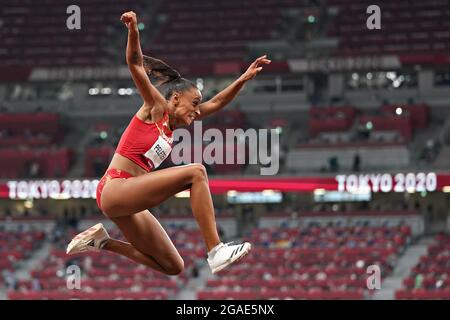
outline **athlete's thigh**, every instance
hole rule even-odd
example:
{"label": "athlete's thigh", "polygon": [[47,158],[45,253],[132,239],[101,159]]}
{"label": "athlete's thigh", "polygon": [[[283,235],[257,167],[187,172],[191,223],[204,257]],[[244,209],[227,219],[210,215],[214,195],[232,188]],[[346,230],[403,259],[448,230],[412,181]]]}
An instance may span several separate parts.
{"label": "athlete's thigh", "polygon": [[183,264],[182,258],[164,229],[159,222],[147,209],[138,213],[132,215],[113,218],[111,219],[119,228],[127,240],[129,242],[139,251],[156,259],[158,263],[166,269],[175,263],[179,264]]}
{"label": "athlete's thigh", "polygon": [[101,205],[105,213],[109,218],[114,217],[133,214],[149,208],[155,207],[173,195],[190,187],[193,175],[200,174],[204,170],[203,166],[196,164],[174,167],[153,172],[137,177],[126,179],[113,179],[106,184],[102,192]]}

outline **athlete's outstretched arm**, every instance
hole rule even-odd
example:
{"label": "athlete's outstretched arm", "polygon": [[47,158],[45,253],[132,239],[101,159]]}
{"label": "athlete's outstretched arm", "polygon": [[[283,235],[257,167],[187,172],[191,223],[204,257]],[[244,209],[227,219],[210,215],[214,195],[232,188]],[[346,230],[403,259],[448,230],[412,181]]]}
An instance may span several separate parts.
{"label": "athlete's outstretched arm", "polygon": [[226,88],[220,92],[210,100],[203,103],[199,106],[200,114],[196,119],[201,119],[209,115],[218,111],[224,107],[235,98],[246,82],[252,79],[263,69],[262,64],[270,64],[271,60],[267,59],[266,54],[256,59],[242,75],[236,80]]}
{"label": "athlete's outstretched arm", "polygon": [[143,62],[143,57],[139,37],[139,33],[137,25],[137,19],[136,14],[132,11],[124,13],[121,17],[121,21],[125,24],[128,29],[128,39],[126,53],[126,60],[133,79],[146,105],[150,110],[156,103],[165,103],[165,100],[156,88],[152,84],[146,73]]}

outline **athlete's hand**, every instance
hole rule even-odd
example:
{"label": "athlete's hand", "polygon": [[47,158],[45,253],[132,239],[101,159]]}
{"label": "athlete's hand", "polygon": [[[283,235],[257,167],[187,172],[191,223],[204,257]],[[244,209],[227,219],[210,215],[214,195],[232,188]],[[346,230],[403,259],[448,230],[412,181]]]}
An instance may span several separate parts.
{"label": "athlete's hand", "polygon": [[137,24],[137,18],[135,13],[136,12],[130,11],[123,13],[120,19],[126,26],[128,28],[130,28],[130,26],[136,26]]}
{"label": "athlete's hand", "polygon": [[271,60],[267,59],[267,54],[256,59],[249,67],[243,75],[242,73],[241,79],[245,81],[247,81],[252,79],[264,68],[260,65],[267,65],[271,63]]}

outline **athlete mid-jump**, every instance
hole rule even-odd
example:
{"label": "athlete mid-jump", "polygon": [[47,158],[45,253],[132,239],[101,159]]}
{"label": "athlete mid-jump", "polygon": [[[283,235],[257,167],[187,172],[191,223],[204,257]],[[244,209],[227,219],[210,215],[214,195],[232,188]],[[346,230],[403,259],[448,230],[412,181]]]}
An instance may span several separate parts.
{"label": "athlete mid-jump", "polygon": [[[247,81],[254,78],[262,69],[261,64],[269,64],[270,60],[263,56],[254,61],[244,74],[209,101],[202,103],[202,94],[192,82],[181,77],[179,73],[160,60],[143,55],[141,50],[136,16],[134,12],[125,12],[120,19],[128,29],[128,40],[126,52],[126,59],[133,79],[144,101],[124,132],[120,140],[111,162],[97,189],[97,203],[102,212],[118,226],[128,242],[111,239],[102,224],[98,224],[76,236],[67,247],[67,253],[72,254],[84,251],[96,251],[105,250],[117,253],[168,275],[176,275],[184,270],[184,261],[158,220],[147,209],[158,205],[170,197],[186,189],[190,189],[190,200],[193,213],[204,239],[208,252],[207,261],[214,274],[246,255],[252,247],[249,243],[234,245],[222,243],[217,232],[214,209],[205,168],[200,164],[192,164],[154,171],[167,157],[172,149],[173,131],[176,127],[190,125],[194,120],[203,118],[221,109],[233,99]],[[156,80],[155,87],[149,79]]]}

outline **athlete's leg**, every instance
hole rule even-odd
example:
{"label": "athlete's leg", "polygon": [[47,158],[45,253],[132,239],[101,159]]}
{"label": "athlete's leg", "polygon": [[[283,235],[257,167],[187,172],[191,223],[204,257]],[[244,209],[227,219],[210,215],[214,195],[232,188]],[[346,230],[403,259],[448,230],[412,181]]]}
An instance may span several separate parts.
{"label": "athlete's leg", "polygon": [[101,200],[101,205],[105,214],[115,222],[122,217],[130,216],[137,212],[156,206],[175,194],[183,190],[190,188],[191,192],[191,203],[194,216],[199,226],[205,241],[208,251],[220,243],[215,220],[215,215],[208,183],[206,170],[203,165],[196,164],[182,166],[165,169],[153,172],[137,177],[125,179],[113,179],[106,184],[103,190]]}
{"label": "athlete's leg", "polygon": [[153,257],[144,254],[138,250],[130,243],[114,239],[110,239],[105,245],[102,249],[122,255],[136,262],[152,268],[158,271],[163,273],[167,273],[154,259]]}
{"label": "athlete's leg", "polygon": [[119,228],[129,243],[113,239],[108,240],[103,249],[123,255],[134,261],[169,275],[176,275],[182,272],[184,268],[184,262],[180,255],[165,231],[156,218],[147,210],[132,215],[114,218],[111,219]]}

